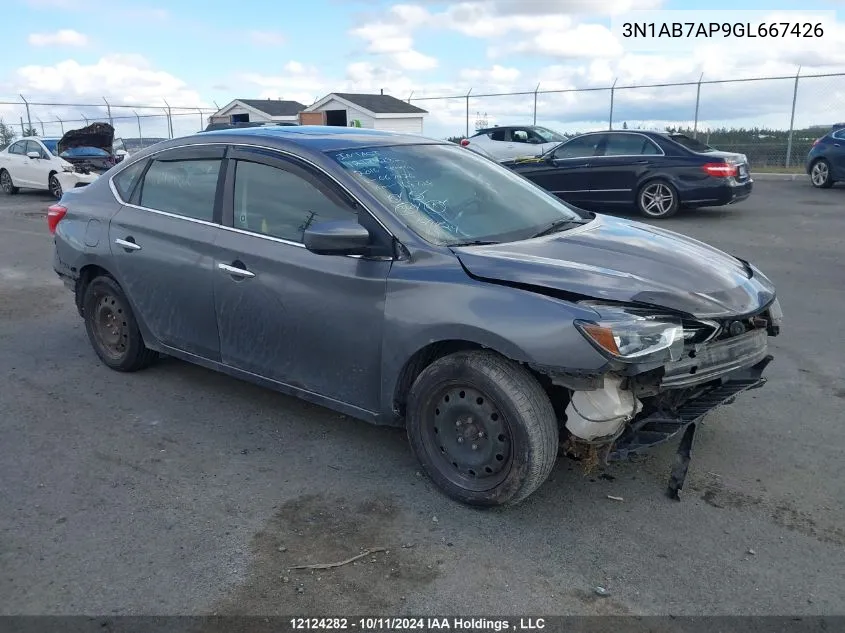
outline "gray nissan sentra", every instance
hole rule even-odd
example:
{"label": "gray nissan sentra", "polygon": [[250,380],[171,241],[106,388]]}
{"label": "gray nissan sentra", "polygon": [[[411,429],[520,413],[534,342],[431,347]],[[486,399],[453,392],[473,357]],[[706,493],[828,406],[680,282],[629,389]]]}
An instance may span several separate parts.
{"label": "gray nissan sentra", "polygon": [[448,142],[372,130],[305,126],[216,131],[166,141],[131,156],[88,186],[68,192],[47,213],[55,239],[54,268],[73,292],[94,351],[107,366],[119,371],[142,370],[164,354],[230,374],[374,423],[405,426],[413,449],[428,476],[450,497],[474,505],[514,504],[526,498],[546,480],[559,453],[594,464],[623,459],[678,436],[678,461],[669,476],[668,494],[677,498],[685,477],[696,424],[711,410],[766,382],[762,375],[769,361],[768,338],[779,333],[782,315],[773,285],[753,264],[677,233],[574,208],[502,166]]}

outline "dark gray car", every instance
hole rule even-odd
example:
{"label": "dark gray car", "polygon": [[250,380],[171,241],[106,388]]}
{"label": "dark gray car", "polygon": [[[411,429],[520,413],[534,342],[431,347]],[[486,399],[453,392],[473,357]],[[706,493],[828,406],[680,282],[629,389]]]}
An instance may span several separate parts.
{"label": "dark gray car", "polygon": [[47,217],[55,238],[55,270],[73,291],[95,352],[113,370],[132,371],[147,367],[162,353],[228,373],[374,423],[406,426],[412,447],[430,478],[453,498],[475,505],[514,503],[525,498],[546,480],[562,446],[566,454],[605,461],[625,458],[682,432],[680,468],[673,474],[672,493],[681,487],[695,423],[711,409],[764,382],[769,337],[778,333],[782,316],[771,282],[752,264],[670,231],[574,209],[513,172],[451,143],[362,129],[301,126],[209,132],[167,141],[134,155],[85,188],[67,192]]}

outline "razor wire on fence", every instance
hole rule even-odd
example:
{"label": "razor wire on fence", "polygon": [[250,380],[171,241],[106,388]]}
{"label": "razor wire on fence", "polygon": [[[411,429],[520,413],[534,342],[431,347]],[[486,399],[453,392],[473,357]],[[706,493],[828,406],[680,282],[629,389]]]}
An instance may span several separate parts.
{"label": "razor wire on fence", "polygon": [[584,88],[541,89],[541,84],[529,91],[485,93],[468,92],[443,96],[409,96],[406,101],[431,109],[438,106],[438,113],[460,125],[453,138],[472,135],[478,129],[500,125],[544,125],[568,136],[583,132],[605,129],[670,129],[683,132],[719,149],[745,153],[753,167],[793,167],[802,165],[809,149],[817,138],[845,119],[845,72],[801,75],[800,67],[795,75],[741,79],[704,79],[703,74],[693,81],[639,85],[612,85]]}

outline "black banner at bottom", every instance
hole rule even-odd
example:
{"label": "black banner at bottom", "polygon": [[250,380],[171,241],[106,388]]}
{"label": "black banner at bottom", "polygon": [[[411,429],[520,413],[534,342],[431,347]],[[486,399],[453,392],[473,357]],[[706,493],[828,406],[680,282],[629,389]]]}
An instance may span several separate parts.
{"label": "black banner at bottom", "polygon": [[845,633],[845,616],[806,616],[796,617],[774,616],[573,616],[423,616],[337,616],[325,617],[303,616],[119,616],[105,617],[83,616],[0,616],[0,633],[284,633],[315,632],[410,633],[414,632],[437,633],[601,633]]}

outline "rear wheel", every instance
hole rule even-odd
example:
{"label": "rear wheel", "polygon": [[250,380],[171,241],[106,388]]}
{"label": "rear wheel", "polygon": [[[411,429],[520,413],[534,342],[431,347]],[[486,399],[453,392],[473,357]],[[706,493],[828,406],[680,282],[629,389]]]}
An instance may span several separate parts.
{"label": "rear wheel", "polygon": [[812,185],[817,188],[830,188],[834,183],[831,174],[830,166],[827,160],[823,159],[818,159],[811,165],[810,172],[810,176]]}
{"label": "rear wheel", "polygon": [[63,192],[61,184],[57,178],[56,174],[51,174],[48,181],[48,186],[50,193],[58,200],[62,198]]}
{"label": "rear wheel", "polygon": [[13,182],[11,177],[7,170],[3,169],[4,170],[0,170],[0,189],[2,189],[5,194],[9,195],[13,195],[19,193],[19,188],[13,185]]}
{"label": "rear wheel", "polygon": [[88,337],[95,351],[105,365],[117,371],[130,372],[142,369],[150,365],[158,356],[156,352],[147,348],[144,343],[134,315],[122,290],[115,280],[107,276],[99,276],[92,280],[85,289],[83,300],[83,313]]}
{"label": "rear wheel", "polygon": [[479,506],[492,506],[518,503],[535,491],[548,477],[555,463],[558,447],[558,424],[551,402],[537,380],[524,368],[491,351],[461,351],[439,359],[422,371],[410,390],[407,409],[407,432],[413,449],[426,473],[447,495],[463,503]]}
{"label": "rear wheel", "polygon": [[674,187],[665,180],[652,180],[642,186],[637,196],[637,205],[640,213],[646,217],[654,219],[662,219],[670,217],[676,214],[680,207],[679,197]]}

